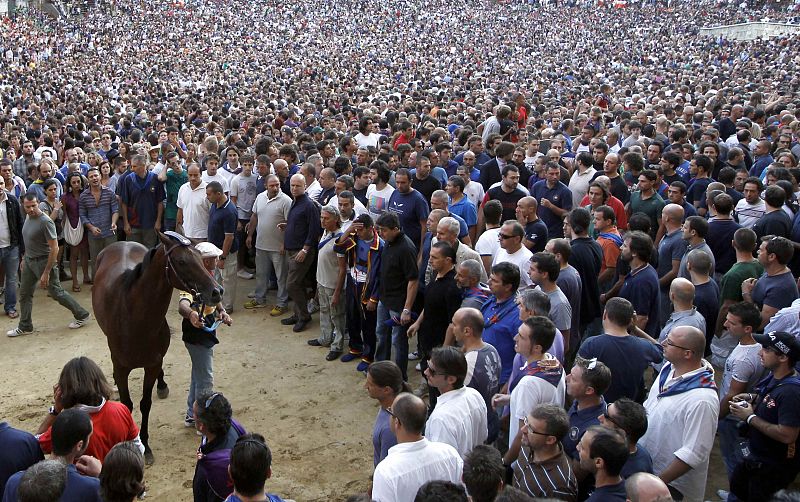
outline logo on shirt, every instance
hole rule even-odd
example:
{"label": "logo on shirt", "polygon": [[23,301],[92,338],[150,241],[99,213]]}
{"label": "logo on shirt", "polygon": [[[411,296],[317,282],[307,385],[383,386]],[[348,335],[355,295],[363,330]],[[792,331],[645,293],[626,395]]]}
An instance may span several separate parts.
{"label": "logo on shirt", "polygon": [[571,427],[569,431],[569,434],[570,440],[577,442],[579,438],[579,432],[580,432],[578,427]]}

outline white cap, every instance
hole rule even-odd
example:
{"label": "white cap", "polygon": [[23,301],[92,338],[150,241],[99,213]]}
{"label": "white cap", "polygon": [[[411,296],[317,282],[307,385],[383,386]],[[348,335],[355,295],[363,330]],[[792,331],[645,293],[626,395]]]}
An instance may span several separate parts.
{"label": "white cap", "polygon": [[201,242],[195,246],[196,250],[200,253],[202,258],[217,258],[222,255],[222,251],[218,247],[213,244],[209,242]]}

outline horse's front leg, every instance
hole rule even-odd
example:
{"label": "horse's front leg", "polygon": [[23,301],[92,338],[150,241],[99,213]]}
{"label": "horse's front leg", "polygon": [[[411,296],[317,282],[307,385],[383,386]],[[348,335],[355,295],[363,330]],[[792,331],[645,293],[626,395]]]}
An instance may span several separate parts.
{"label": "horse's front leg", "polygon": [[140,437],[145,448],[144,458],[147,465],[152,465],[154,461],[154,456],[149,444],[149,416],[152,404],[152,392],[156,381],[162,371],[161,365],[145,368],[143,387],[143,394],[140,403],[140,410],[142,418],[141,425]]}

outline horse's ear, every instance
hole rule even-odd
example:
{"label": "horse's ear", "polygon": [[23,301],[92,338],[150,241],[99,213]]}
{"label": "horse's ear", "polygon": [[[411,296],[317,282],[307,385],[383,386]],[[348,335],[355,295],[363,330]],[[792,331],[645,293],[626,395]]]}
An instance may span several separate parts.
{"label": "horse's ear", "polygon": [[179,244],[183,246],[191,246],[191,242],[189,239],[178,233],[173,231],[168,231],[163,233],[159,231],[159,237],[165,246],[170,247],[175,244]]}

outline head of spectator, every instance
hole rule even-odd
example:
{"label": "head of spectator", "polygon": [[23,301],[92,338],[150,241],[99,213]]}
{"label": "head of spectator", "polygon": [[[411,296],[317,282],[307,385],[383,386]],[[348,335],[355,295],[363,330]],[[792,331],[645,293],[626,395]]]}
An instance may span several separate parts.
{"label": "head of spectator", "polygon": [[779,236],[769,235],[762,238],[762,241],[758,250],[758,260],[764,267],[766,272],[771,275],[778,272],[784,271],[786,266],[792,258],[794,254],[794,247],[791,240]]}
{"label": "head of spectator", "polygon": [[639,472],[626,479],[625,485],[628,502],[669,502],[673,500],[668,487],[661,478],[652,474],[644,472]]}
{"label": "head of spectator", "polygon": [[513,297],[516,293],[519,287],[520,281],[520,272],[519,267],[509,262],[502,262],[493,266],[489,278],[489,288],[491,292],[496,298],[498,303],[505,301]]}
{"label": "head of spectator", "polygon": [[433,480],[425,483],[419,488],[413,502],[468,502],[469,499],[463,486],[450,481],[440,480]]}
{"label": "head of spectator", "polygon": [[[433,270],[437,273],[437,277],[443,277],[447,274],[454,268],[456,259],[456,252],[454,247],[446,240],[440,240],[431,246],[429,262]],[[441,227],[442,221],[446,221],[449,218],[443,218],[438,225]]]}
{"label": "head of spectator", "polygon": [[99,475],[101,496],[105,502],[131,502],[144,495],[145,490],[144,477],[144,457],[136,445],[131,442],[124,442],[114,445],[105,458]]}
{"label": "head of spectator", "polygon": [[579,409],[600,405],[602,402],[602,396],[608,389],[611,383],[611,370],[603,363],[595,358],[587,360],[578,356],[575,360],[574,365],[566,377],[566,393],[577,402]]}
{"label": "head of spectator", "polygon": [[394,400],[398,395],[404,392],[411,392],[411,388],[409,384],[403,381],[402,374],[399,367],[393,361],[378,361],[370,364],[367,373],[367,377],[364,386],[369,396],[373,399],[377,400],[383,409],[390,408]]}
{"label": "head of spectator", "polygon": [[538,220],[537,212],[538,208],[538,204],[535,198],[530,196],[523,197],[517,202],[517,206],[515,212],[518,221],[522,226],[527,225],[527,223],[534,222]]}
{"label": "head of spectator", "polygon": [[691,279],[693,283],[698,285],[707,283],[710,275],[713,271],[712,268],[713,266],[711,257],[706,251],[699,249],[694,249],[687,254],[687,269],[690,273]]}
{"label": "head of spectator", "polygon": [[497,496],[494,500],[496,502],[528,502],[535,500],[529,495],[523,491],[510,485],[506,485],[503,489]]}
{"label": "head of spectator", "polygon": [[780,210],[786,201],[786,194],[785,190],[778,186],[774,185],[769,185],[764,190],[764,201],[767,207],[766,208],[767,212],[777,211]]}
{"label": "head of spectator", "polygon": [[444,211],[449,214],[448,207],[449,200],[447,192],[443,190],[436,190],[431,194],[431,198],[430,203],[431,209],[440,209]]}
{"label": "head of spectator", "polygon": [[455,339],[461,344],[462,349],[465,353],[474,348],[478,348],[483,346],[483,342],[481,338],[485,322],[481,313],[478,309],[466,307],[457,310],[452,319],[451,323]]}
{"label": "head of spectator", "polygon": [[611,429],[615,429],[623,433],[626,439],[629,451],[632,454],[637,452],[637,444],[640,438],[646,433],[648,425],[647,413],[642,405],[628,398],[622,397],[608,405],[605,412],[598,417],[601,425]]}
{"label": "head of spectator", "polygon": [[545,251],[554,254],[562,269],[568,266],[568,261],[571,254],[571,247],[570,240],[566,238],[555,238],[549,240],[545,247]]}
{"label": "head of spectator", "polygon": [[484,219],[487,228],[497,228],[500,224],[503,210],[502,203],[498,200],[493,199],[485,203],[483,207]]}
{"label": "head of spectator", "polygon": [[243,500],[260,500],[265,496],[265,483],[272,475],[271,467],[272,459],[271,451],[262,435],[250,432],[239,437],[231,450],[228,471],[234,486],[234,495]]}
{"label": "head of spectator", "polygon": [[209,442],[218,437],[225,435],[231,426],[232,420],[232,409],[230,404],[223,394],[215,392],[207,391],[198,395],[193,405],[193,414],[196,420],[195,424],[197,429],[206,437]]}
{"label": "head of spectator", "polygon": [[479,286],[481,277],[483,270],[483,265],[475,259],[469,259],[457,264],[455,279],[459,288],[466,290],[473,288],[477,288]]}
{"label": "head of spectator", "polygon": [[20,479],[17,491],[17,500],[21,502],[55,502],[61,500],[62,495],[65,491],[67,479],[67,469],[64,463],[59,460],[45,460],[37,463],[27,469]]}
{"label": "head of spectator", "polygon": [[596,487],[620,483],[621,479],[619,475],[629,456],[629,450],[624,436],[615,429],[609,429],[598,425],[588,427],[577,446],[577,450],[579,454],[581,470],[595,474]]}
{"label": "head of spectator", "polygon": [[762,346],[759,354],[765,368],[773,373],[774,377],[779,379],[792,374],[797,363],[800,359],[800,343],[794,335],[790,333],[781,331],[774,331],[767,333],[753,335],[754,340]]}
{"label": "head of spectator", "polygon": [[398,443],[412,442],[421,441],[427,417],[427,405],[418,397],[411,393],[403,392],[396,396],[390,408],[387,410],[393,418],[390,421],[390,428],[397,438]]}
{"label": "head of spectator", "polygon": [[[588,210],[584,208],[577,208],[570,211],[566,220],[565,231],[565,236],[570,237],[574,239],[587,237],[589,229],[590,221],[591,217]],[[567,225],[569,228],[569,234],[567,231]]]}
{"label": "head of spectator", "polygon": [[623,241],[623,244],[620,249],[621,253],[621,258],[625,261],[630,262],[630,267],[634,270],[648,263],[653,252],[653,242],[649,235],[643,232],[637,231],[631,231],[626,234]]}
{"label": "head of spectator", "polygon": [[548,316],[551,307],[550,298],[544,291],[532,288],[528,288],[520,293],[518,299],[518,305],[520,320],[524,322],[528,319],[535,316]]}
{"label": "head of spectator", "polygon": [[553,253],[543,252],[537,252],[531,258],[529,272],[530,277],[533,283],[541,287],[542,291],[549,292],[554,291],[556,287],[555,283],[558,278],[560,271],[560,264]]}
{"label": "head of spectator", "polygon": [[700,216],[688,216],[685,221],[682,228],[683,232],[683,239],[688,242],[689,245],[693,247],[704,242],[705,238],[708,233],[709,225],[707,220]]}
{"label": "head of spectator", "polygon": [[514,337],[515,345],[515,351],[522,356],[525,360],[529,362],[541,360],[545,357],[545,353],[552,347],[556,332],[555,326],[549,318],[542,316],[535,316],[529,318],[522,323],[518,329],[518,334]]}
{"label": "head of spectator", "polygon": [[664,350],[664,356],[667,361],[671,363],[674,368],[675,372],[680,374],[700,368],[706,345],[706,341],[705,334],[700,330],[692,326],[680,326],[672,329],[672,330],[661,343]]}
{"label": "head of spectator", "polygon": [[615,297],[608,300],[605,306],[602,319],[604,331],[610,334],[627,334],[627,330],[634,318],[635,314],[632,304],[626,299],[619,297]]}
{"label": "head of spectator", "polygon": [[563,407],[555,404],[539,404],[532,410],[523,423],[521,445],[533,451],[534,461],[539,461],[552,458],[563,451],[559,441],[569,432],[569,419]]}
{"label": "head of spectator", "polygon": [[65,409],[71,408],[77,405],[83,405],[92,407],[100,405],[111,398],[112,389],[101,369],[94,361],[84,356],[80,356],[71,360],[63,367],[56,386],[57,402],[57,412],[59,406]]}
{"label": "head of spectator", "polygon": [[616,228],[616,216],[612,208],[606,205],[602,205],[593,209],[594,227],[595,231],[600,233],[612,231]]}
{"label": "head of spectator", "polygon": [[424,373],[429,385],[437,388],[442,395],[448,392],[462,388],[466,377],[467,369],[467,362],[464,353],[455,347],[438,347],[433,349],[427,368]]}
{"label": "head of spectator", "polygon": [[476,445],[464,458],[462,480],[473,502],[493,502],[498,493],[504,488],[505,469],[500,452],[495,448],[489,445]]}
{"label": "head of spectator", "polygon": [[52,425],[52,454],[54,458],[62,459],[68,464],[73,463],[82,456],[88,447],[93,431],[92,420],[87,412],[78,408],[69,408],[59,413]]}
{"label": "head of spectator", "polygon": [[499,233],[500,245],[509,255],[513,254],[520,250],[523,246],[522,241],[524,238],[524,227],[516,220],[506,220],[503,224]]}

